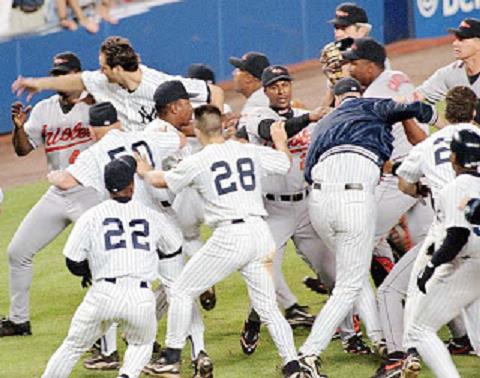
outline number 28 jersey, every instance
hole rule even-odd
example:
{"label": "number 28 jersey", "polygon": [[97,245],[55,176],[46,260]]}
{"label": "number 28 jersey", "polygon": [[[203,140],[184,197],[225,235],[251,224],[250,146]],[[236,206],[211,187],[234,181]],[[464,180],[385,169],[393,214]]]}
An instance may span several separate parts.
{"label": "number 28 jersey", "polygon": [[200,152],[187,157],[179,163],[177,167],[165,173],[165,179],[170,190],[176,194],[185,187],[190,186],[197,190],[204,201],[206,223],[213,226],[223,221],[245,218],[251,216],[266,216],[267,214],[263,206],[261,178],[267,175],[285,175],[290,167],[290,162],[286,154],[267,147],[250,144],[244,144],[234,141],[206,145]]}
{"label": "number 28 jersey", "polygon": [[418,182],[419,178],[425,175],[426,183],[431,189],[433,197],[435,201],[439,199],[439,191],[448,183],[455,179],[455,173],[450,162],[450,144],[455,133],[460,130],[467,129],[479,133],[480,129],[469,123],[463,123],[459,124],[451,125],[443,128],[415,146],[412,149],[397,171],[397,175],[412,183]]}
{"label": "number 28 jersey", "polygon": [[132,277],[147,281],[152,281],[157,278],[157,269],[159,258],[157,250],[164,255],[171,255],[180,249],[182,242],[181,233],[172,227],[163,215],[134,200],[125,203],[121,203],[114,200],[107,200],[89,210],[81,216],[75,224],[64,249],[64,255],[71,260],[79,262],[88,259],[93,279],[97,280],[105,278]]}

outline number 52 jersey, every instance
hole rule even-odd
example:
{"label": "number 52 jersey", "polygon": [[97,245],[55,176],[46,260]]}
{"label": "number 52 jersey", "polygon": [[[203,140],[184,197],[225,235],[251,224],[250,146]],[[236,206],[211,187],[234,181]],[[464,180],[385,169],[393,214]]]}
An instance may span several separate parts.
{"label": "number 52 jersey", "polygon": [[245,218],[252,216],[266,216],[262,196],[261,178],[267,175],[284,175],[289,171],[290,162],[286,154],[267,147],[241,143],[229,140],[223,143],[215,143],[207,145],[199,152],[184,159],[172,170],[165,172],[165,179],[170,190],[175,193],[180,192],[185,186],[190,186],[197,190],[204,201],[205,207],[205,219],[207,224],[214,226],[223,221]]}

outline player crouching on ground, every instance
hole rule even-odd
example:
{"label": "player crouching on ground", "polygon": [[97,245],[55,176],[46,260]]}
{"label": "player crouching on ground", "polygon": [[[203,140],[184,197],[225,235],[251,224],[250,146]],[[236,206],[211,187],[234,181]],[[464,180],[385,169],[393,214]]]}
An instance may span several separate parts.
{"label": "player crouching on ground", "polygon": [[[480,164],[480,133],[470,130],[461,130],[454,135],[450,148],[451,152],[450,160],[457,177],[441,191],[436,209],[436,214],[445,231],[443,241],[438,240],[430,260],[417,277],[417,285],[422,294],[417,300],[412,319],[406,326],[405,345],[410,348],[414,347],[437,377],[460,378],[447,347],[437,335],[438,330],[480,297],[480,233],[478,227],[473,227],[465,218],[462,205],[467,198],[478,197],[480,190],[480,179],[478,171]],[[419,375],[405,375],[415,377]]]}
{"label": "player crouching on ground", "polygon": [[[291,329],[277,306],[274,286],[271,274],[275,245],[267,224],[262,217],[267,215],[263,206],[261,180],[262,175],[275,174],[286,174],[290,168],[290,156],[287,144],[287,136],[282,122],[275,123],[270,130],[277,149],[240,143],[232,140],[225,140],[222,134],[221,112],[215,107],[207,105],[195,109],[195,133],[204,148],[196,154],[186,158],[170,171],[155,171],[143,160],[139,158],[138,174],[155,187],[170,189],[174,194],[188,186],[195,188],[205,202],[205,220],[214,230],[212,236],[200,250],[193,255],[171,289],[171,301],[169,309],[166,341],[167,349],[157,373],[163,377],[180,377],[180,355],[186,339],[194,301],[198,295],[235,271],[239,271],[247,282],[251,303],[267,326],[285,364],[283,371],[285,377],[302,377]],[[202,377],[211,377],[205,373]]]}
{"label": "player crouching on ground", "polygon": [[120,321],[124,323],[125,336],[128,343],[123,365],[119,373],[119,378],[137,378],[150,357],[156,333],[155,299],[149,285],[157,276],[158,255],[156,250],[166,254],[174,253],[181,248],[182,238],[171,238],[175,234],[173,229],[169,229],[158,213],[132,198],[134,190],[135,160],[130,156],[123,156],[107,164],[104,171],[105,186],[110,194],[110,199],[93,208],[81,216],[75,225],[69,237],[64,250],[68,269],[75,275],[83,276],[85,281],[92,277],[93,284],[73,317],[67,338],[51,358],[42,378],[55,378],[68,377],[79,358],[108,328],[114,322]]}

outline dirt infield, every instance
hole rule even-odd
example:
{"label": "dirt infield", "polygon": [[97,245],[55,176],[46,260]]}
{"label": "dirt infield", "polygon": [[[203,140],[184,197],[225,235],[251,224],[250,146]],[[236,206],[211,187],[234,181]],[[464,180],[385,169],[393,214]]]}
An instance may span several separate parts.
{"label": "dirt infield", "polygon": [[[394,44],[387,47],[393,68],[406,72],[415,84],[419,84],[438,68],[452,61],[452,55],[448,37],[444,37],[434,40],[408,41]],[[15,155],[11,143],[11,136],[0,137],[0,187],[9,188],[41,179],[45,177],[47,171],[45,157],[42,149],[33,152],[26,157],[20,158]],[[291,66],[295,78],[294,87],[294,97],[304,103],[308,109],[317,106],[324,92],[326,83],[317,61],[309,61]],[[239,111],[244,101],[243,97],[234,92],[231,88],[231,83],[222,84],[226,90],[226,102],[230,104],[234,110]],[[2,111],[9,111],[9,104],[1,104]]]}

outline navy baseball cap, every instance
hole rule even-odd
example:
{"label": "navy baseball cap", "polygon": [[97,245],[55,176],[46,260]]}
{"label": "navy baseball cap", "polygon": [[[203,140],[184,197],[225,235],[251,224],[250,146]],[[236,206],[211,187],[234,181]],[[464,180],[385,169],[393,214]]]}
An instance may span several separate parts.
{"label": "navy baseball cap", "polygon": [[270,65],[270,63],[266,55],[258,52],[248,52],[240,58],[232,57],[229,60],[230,64],[239,69],[246,71],[261,81],[263,70]]}
{"label": "navy baseball cap", "polygon": [[368,17],[364,9],[357,5],[358,4],[348,2],[340,4],[336,9],[336,17],[328,22],[334,25],[341,27],[346,27],[354,24],[361,23],[368,23]]}
{"label": "navy baseball cap", "polygon": [[155,104],[156,108],[160,108],[172,102],[176,101],[180,99],[189,99],[197,96],[188,93],[185,88],[181,81],[177,80],[173,80],[171,81],[167,81],[159,85],[156,90],[153,97]]}
{"label": "navy baseball cap", "polygon": [[104,180],[106,189],[110,192],[115,193],[120,191],[124,189],[133,181],[134,177],[137,167],[136,161],[133,156],[125,155],[120,157],[113,160],[106,165],[104,171]]}
{"label": "navy baseball cap", "polygon": [[73,72],[81,72],[81,64],[79,58],[72,52],[68,51],[64,52],[58,54],[54,56],[53,61],[53,65],[49,73],[54,76],[63,75]]}
{"label": "navy baseball cap", "polygon": [[453,28],[448,28],[448,32],[455,35],[456,37],[464,39],[476,38],[480,38],[480,19],[469,18],[462,21],[457,29]]}
{"label": "navy baseball cap", "polygon": [[351,47],[342,53],[343,58],[350,61],[363,59],[377,63],[384,63],[386,58],[386,51],[384,46],[372,38],[359,38],[355,39]]}
{"label": "navy baseball cap", "polygon": [[118,122],[118,117],[117,112],[114,106],[109,102],[103,102],[93,105],[89,110],[89,125],[93,127],[100,127],[109,126],[117,122]]}
{"label": "navy baseball cap", "polygon": [[282,80],[291,81],[294,79],[290,75],[288,70],[285,66],[275,65],[274,66],[270,66],[266,68],[263,72],[262,77],[262,84],[264,88],[275,83],[276,82]]}
{"label": "navy baseball cap", "polygon": [[189,65],[187,76],[190,78],[198,79],[203,80],[209,83],[215,84],[215,75],[213,71],[208,65],[204,64],[194,64],[196,63]]}
{"label": "navy baseball cap", "polygon": [[339,96],[349,92],[356,92],[361,93],[361,85],[356,79],[349,77],[347,77],[340,80],[334,85],[333,89],[334,95]]}

